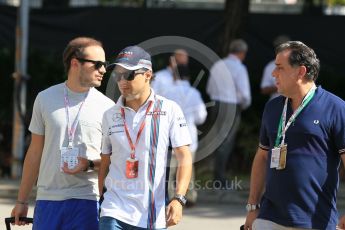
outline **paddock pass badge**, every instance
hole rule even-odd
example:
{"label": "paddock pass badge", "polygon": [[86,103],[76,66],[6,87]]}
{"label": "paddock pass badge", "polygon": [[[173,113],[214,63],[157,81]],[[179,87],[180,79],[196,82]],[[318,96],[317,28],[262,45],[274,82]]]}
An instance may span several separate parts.
{"label": "paddock pass badge", "polygon": [[126,177],[129,179],[133,179],[138,177],[138,163],[139,163],[137,159],[135,158],[128,158],[126,161]]}

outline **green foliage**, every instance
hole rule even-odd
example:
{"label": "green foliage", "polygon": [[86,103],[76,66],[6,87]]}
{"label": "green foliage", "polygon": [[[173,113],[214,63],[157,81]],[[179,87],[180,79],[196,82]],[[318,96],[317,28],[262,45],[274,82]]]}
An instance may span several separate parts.
{"label": "green foliage", "polygon": [[328,0],[328,4],[331,5],[345,5],[345,0]]}
{"label": "green foliage", "polygon": [[257,111],[253,108],[249,108],[248,111],[243,112],[239,130],[237,134],[235,150],[234,150],[231,162],[231,167],[234,171],[238,171],[247,172],[250,168],[258,146],[259,140],[259,133],[261,121],[261,111]]}
{"label": "green foliage", "polygon": [[[27,83],[27,118],[31,117],[32,106],[35,98],[38,92],[64,80],[63,68],[61,54],[58,55],[54,54],[47,55],[35,50],[30,50],[28,57],[28,74],[30,78]],[[0,84],[0,90],[1,94],[0,101],[0,118],[1,124],[12,122],[14,80],[11,75],[15,72],[15,63],[14,50],[7,47],[2,47],[0,50],[0,75],[2,79],[2,84]]]}
{"label": "green foliage", "polygon": [[37,50],[32,50],[29,52],[28,65],[28,72],[30,76],[30,80],[28,81],[27,108],[27,116],[31,118],[32,108],[33,104],[36,97],[39,92],[55,84],[63,82],[66,78],[64,72],[62,60],[62,54],[52,53],[49,54],[43,53]]}

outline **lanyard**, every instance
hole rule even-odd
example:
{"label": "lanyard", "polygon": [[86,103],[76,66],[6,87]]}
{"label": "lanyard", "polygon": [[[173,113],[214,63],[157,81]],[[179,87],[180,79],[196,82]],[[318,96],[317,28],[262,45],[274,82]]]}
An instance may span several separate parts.
{"label": "lanyard", "polygon": [[292,123],[309,102],[310,102],[314,95],[317,87],[314,85],[308,92],[307,94],[300,105],[291,116],[288,121],[286,125],[285,126],[286,120],[287,106],[288,102],[288,98],[286,97],[284,106],[281,118],[280,119],[278,130],[278,132],[275,143],[275,147],[277,147],[279,146],[279,141],[281,138],[281,142],[280,144],[282,145],[284,144],[286,132]]}
{"label": "lanyard", "polygon": [[146,115],[147,115],[152,105],[152,101],[150,101],[148,106],[146,110],[144,118],[140,126],[139,131],[138,131],[136,140],[135,145],[134,145],[129,133],[127,124],[125,118],[125,112],[124,108],[121,108],[121,113],[124,124],[125,131],[131,150],[130,157],[133,159],[135,159],[135,149],[139,141],[141,135],[144,128],[146,119]]}
{"label": "lanyard", "polygon": [[65,86],[64,91],[64,98],[66,115],[67,119],[68,137],[68,148],[72,148],[73,146],[73,141],[77,125],[78,124],[80,115],[81,109],[89,93],[89,90],[86,94],[84,99],[79,107],[79,109],[75,119],[72,124],[72,125],[70,124],[69,113],[69,103],[67,91],[67,86]]}

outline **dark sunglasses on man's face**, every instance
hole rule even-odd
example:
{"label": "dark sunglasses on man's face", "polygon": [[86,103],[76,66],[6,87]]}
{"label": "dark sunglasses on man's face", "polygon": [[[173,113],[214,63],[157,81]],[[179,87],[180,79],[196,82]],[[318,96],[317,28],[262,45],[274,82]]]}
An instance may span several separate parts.
{"label": "dark sunglasses on man's face", "polygon": [[138,74],[142,74],[146,72],[147,71],[141,70],[142,71],[136,70],[131,70],[123,72],[114,71],[115,75],[115,80],[117,81],[121,81],[119,80],[123,79],[127,81],[131,81],[134,80],[135,76]]}
{"label": "dark sunglasses on man's face", "polygon": [[83,63],[85,62],[89,62],[93,63],[96,70],[99,70],[103,65],[106,70],[108,63],[108,62],[97,61],[88,59],[80,58],[76,58],[79,62]]}

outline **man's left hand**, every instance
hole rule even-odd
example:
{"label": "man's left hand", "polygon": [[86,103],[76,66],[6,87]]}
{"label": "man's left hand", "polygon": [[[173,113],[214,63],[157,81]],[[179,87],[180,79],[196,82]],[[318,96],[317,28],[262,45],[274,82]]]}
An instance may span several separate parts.
{"label": "man's left hand", "polygon": [[77,173],[85,171],[88,168],[89,164],[87,159],[82,157],[78,157],[78,163],[74,168],[70,169],[69,170],[68,165],[66,161],[62,169],[64,173],[74,175],[72,174],[77,174]]}
{"label": "man's left hand", "polygon": [[345,215],[343,215],[339,220],[338,224],[336,229],[339,230],[345,230]]}
{"label": "man's left hand", "polygon": [[173,226],[178,224],[182,218],[182,210],[183,208],[181,204],[176,200],[172,200],[169,204],[166,210],[167,223],[167,227]]}

